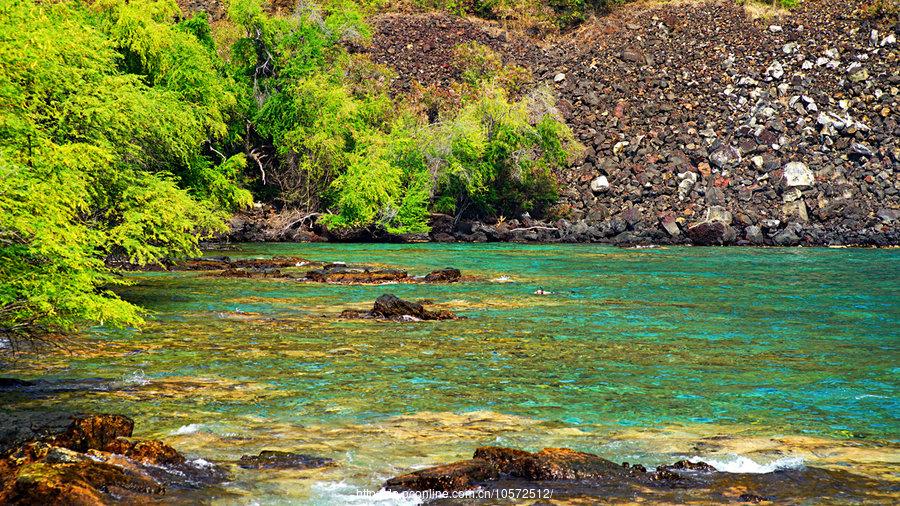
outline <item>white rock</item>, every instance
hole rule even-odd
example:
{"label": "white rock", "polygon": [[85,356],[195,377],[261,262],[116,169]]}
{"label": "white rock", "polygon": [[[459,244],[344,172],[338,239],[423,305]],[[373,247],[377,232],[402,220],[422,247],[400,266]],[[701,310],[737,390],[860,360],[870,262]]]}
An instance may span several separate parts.
{"label": "white rock", "polygon": [[784,202],[786,203],[795,201],[803,197],[802,191],[798,188],[792,188],[792,189],[785,191],[782,196]]}
{"label": "white rock", "polygon": [[812,186],[815,181],[814,175],[807,165],[801,162],[788,162],[784,168],[784,178],[788,187],[807,186]]}
{"label": "white rock", "polygon": [[768,67],[765,74],[775,79],[780,79],[784,74],[784,69],[781,63],[776,60]]}
{"label": "white rock", "polygon": [[791,218],[795,218],[805,222],[809,220],[806,206],[804,200],[797,200],[795,201],[783,204],[782,209],[783,214],[790,220]]}
{"label": "white rock", "polygon": [[613,154],[617,156],[623,152],[624,148],[630,145],[630,142],[626,141],[621,141],[617,143],[616,143],[613,148]]}
{"label": "white rock", "polygon": [[690,182],[695,184],[698,179],[698,174],[692,171],[685,171],[687,172],[678,173],[678,175],[679,179],[692,181]]}
{"label": "white rock", "polygon": [[733,220],[732,214],[725,208],[721,206],[711,206],[707,208],[705,221],[709,222],[712,221],[716,221],[721,222],[727,224],[731,224]]}
{"label": "white rock", "polygon": [[566,76],[564,73],[557,73],[554,77],[554,82],[558,82],[557,83],[562,81],[565,80]]}
{"label": "white rock", "polygon": [[778,25],[770,25],[769,27],[769,31],[773,33],[776,33],[784,31],[783,30],[782,26]]}
{"label": "white rock", "polygon": [[896,35],[892,33],[891,33],[882,40],[880,44],[883,47],[896,44],[897,40]]}
{"label": "white rock", "polygon": [[683,199],[690,193],[695,183],[687,179],[686,179],[679,183],[678,189],[679,199]]}
{"label": "white rock", "polygon": [[590,182],[590,189],[595,193],[604,193],[610,189],[610,184],[607,177],[603,175],[599,176]]}
{"label": "white rock", "polygon": [[804,70],[808,70],[813,68],[814,67],[814,63],[810,61],[806,60],[802,62],[802,69]]}
{"label": "white rock", "polygon": [[758,170],[762,170],[764,166],[764,158],[758,155],[751,158],[751,161],[753,164],[757,169]]}

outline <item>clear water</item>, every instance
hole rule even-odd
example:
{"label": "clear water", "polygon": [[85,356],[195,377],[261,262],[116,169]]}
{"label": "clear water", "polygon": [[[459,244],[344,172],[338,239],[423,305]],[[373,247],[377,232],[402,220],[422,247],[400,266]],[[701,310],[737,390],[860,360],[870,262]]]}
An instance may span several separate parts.
{"label": "clear water", "polygon": [[[15,406],[123,412],[136,418],[138,435],[162,438],[191,455],[227,461],[263,449],[297,450],[335,458],[341,465],[324,471],[239,471],[222,502],[346,502],[356,487],[375,489],[384,478],[408,469],[468,456],[478,444],[499,443],[530,449],[562,445],[651,466],[678,456],[700,456],[737,465],[764,466],[786,459],[827,466],[848,466],[862,473],[895,479],[900,456],[897,389],[900,364],[900,254],[899,250],[688,248],[625,250],[594,246],[297,244],[255,244],[219,254],[259,257],[293,254],[314,260],[371,263],[404,268],[415,274],[453,265],[476,280],[452,285],[341,286],[272,279],[224,279],[197,272],[140,273],[122,295],[152,311],[150,324],[139,332],[93,329],[84,345],[67,353],[47,353],[2,373],[20,377],[115,378],[119,387],[106,391],[70,392],[43,399],[8,398]],[[408,299],[429,299],[468,318],[460,321],[408,323],[335,320],[344,308],[364,308],[386,291]],[[555,293],[547,297],[532,294],[539,286]]]}

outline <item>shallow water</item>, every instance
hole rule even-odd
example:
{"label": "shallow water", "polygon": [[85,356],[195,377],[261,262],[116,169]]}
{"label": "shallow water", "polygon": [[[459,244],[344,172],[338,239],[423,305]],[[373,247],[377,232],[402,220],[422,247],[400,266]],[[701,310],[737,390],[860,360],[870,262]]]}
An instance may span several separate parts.
{"label": "shallow water", "polygon": [[[291,280],[213,278],[201,272],[139,273],[121,295],[152,310],[151,323],[139,332],[93,329],[87,342],[70,353],[44,353],[1,372],[6,376],[61,379],[107,378],[117,380],[110,387],[60,391],[51,396],[4,394],[0,399],[11,406],[128,413],[136,419],[136,436],[161,437],[188,454],[211,460],[230,460],[265,449],[296,450],[337,459],[339,466],[319,471],[236,471],[222,503],[301,501],[326,504],[350,502],[356,488],[376,489],[383,479],[415,467],[469,457],[476,446],[489,443],[533,449],[561,445],[650,466],[683,457],[714,459],[724,470],[762,471],[804,464],[846,468],[867,475],[895,481],[900,458],[897,390],[900,352],[900,250],[689,248],[625,250],[594,246],[297,244],[254,244],[218,254],[259,257],[295,255],[313,260],[376,263],[420,273],[452,265],[477,280],[449,285],[344,286],[299,283]],[[335,320],[342,308],[365,308],[386,291],[408,299],[429,299],[468,318],[460,321],[405,323]],[[549,297],[532,295],[538,286],[555,293]]]}

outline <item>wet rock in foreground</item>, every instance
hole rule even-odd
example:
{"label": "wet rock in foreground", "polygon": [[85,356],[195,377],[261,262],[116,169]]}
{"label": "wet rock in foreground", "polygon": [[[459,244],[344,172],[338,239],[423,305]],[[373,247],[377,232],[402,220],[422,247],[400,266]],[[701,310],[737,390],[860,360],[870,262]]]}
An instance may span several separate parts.
{"label": "wet rock in foreground", "polygon": [[329,466],[335,464],[332,459],[290,452],[264,450],[260,454],[255,456],[249,455],[242,456],[238,462],[239,467],[246,469],[311,469]]}
{"label": "wet rock in foreground", "polygon": [[385,484],[385,489],[399,491],[425,491],[430,490],[446,492],[470,489],[475,487],[478,483],[499,479],[499,471],[496,465],[483,459],[474,459],[434,467],[390,479]]}
{"label": "wet rock in foreground", "polygon": [[346,310],[341,313],[341,318],[370,318],[387,319],[400,321],[450,320],[459,318],[451,312],[446,310],[431,311],[425,308],[423,304],[404,300],[390,294],[383,294],[376,299],[372,310],[368,311]]}
{"label": "wet rock in foreground", "polygon": [[124,415],[98,414],[75,416],[64,430],[52,435],[44,435],[9,452],[0,461],[0,504],[57,504],[90,505],[118,503],[142,504],[156,500],[169,489],[195,489],[216,484],[227,479],[227,473],[213,464],[203,461],[189,461],[169,445],[157,440],[131,441],[134,421]]}
{"label": "wet rock in foreground", "polygon": [[[592,454],[567,449],[549,448],[534,453],[515,449],[498,447],[477,448],[472,459],[425,469],[390,479],[384,485],[385,489],[395,491],[426,491],[447,492],[479,489],[483,491],[528,490],[543,493],[534,497],[562,500],[617,502],[710,503],[774,501],[784,503],[794,503],[815,500],[821,502],[837,501],[850,502],[883,500],[887,504],[897,497],[894,483],[867,478],[844,471],[804,467],[761,474],[719,472],[715,467],[703,462],[681,461],[649,472],[641,465],[618,464]],[[477,499],[473,497],[461,499],[438,499],[432,504],[496,504],[489,499]]]}

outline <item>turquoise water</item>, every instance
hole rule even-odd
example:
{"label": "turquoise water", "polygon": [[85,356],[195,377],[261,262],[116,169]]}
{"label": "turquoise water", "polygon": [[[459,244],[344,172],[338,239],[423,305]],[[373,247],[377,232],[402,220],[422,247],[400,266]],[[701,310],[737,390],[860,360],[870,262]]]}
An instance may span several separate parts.
{"label": "turquoise water", "polygon": [[[758,463],[793,455],[828,465],[871,466],[873,475],[896,472],[898,429],[898,367],[900,355],[900,250],[689,248],[627,250],[590,246],[477,245],[255,244],[219,254],[259,257],[294,255],[314,260],[388,265],[419,274],[452,265],[475,279],[452,285],[340,286],[271,279],[224,279],[197,272],[141,273],[121,295],[151,310],[151,323],[140,332],[95,329],[80,352],[44,354],[39,369],[23,368],[4,375],[61,378],[112,377],[120,388],[10,401],[17,405],[126,412],[136,418],[139,433],[171,440],[179,448],[209,458],[229,459],[264,448],[312,451],[352,463],[308,478],[242,476],[234,486],[243,498],[320,497],[325,483],[373,487],[396,470],[469,454],[476,445],[496,441],[533,449],[552,444],[654,463],[674,455],[709,452],[733,459],[750,453]],[[404,323],[338,320],[333,317],[346,308],[364,308],[386,291],[407,299],[428,299],[467,318],[459,321]],[[824,445],[842,449],[822,458],[811,448]],[[554,293],[548,297],[532,295],[539,286]]]}

